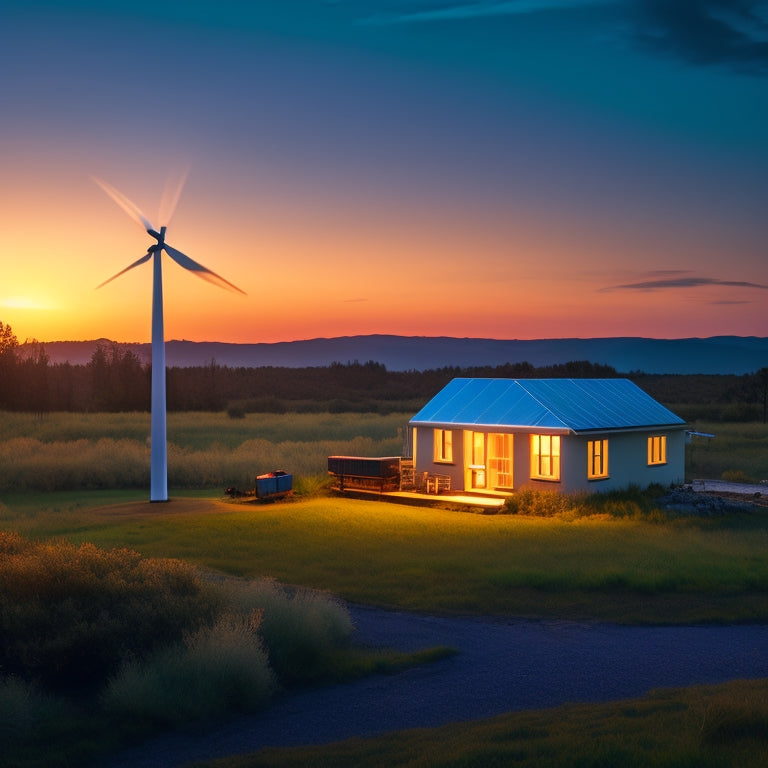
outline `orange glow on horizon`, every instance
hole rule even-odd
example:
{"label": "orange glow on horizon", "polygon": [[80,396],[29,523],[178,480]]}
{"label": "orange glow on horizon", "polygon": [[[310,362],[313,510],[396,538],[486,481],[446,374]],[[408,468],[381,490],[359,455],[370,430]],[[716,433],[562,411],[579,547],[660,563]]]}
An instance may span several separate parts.
{"label": "orange glow on horizon", "polygon": [[[420,201],[418,212],[407,199],[383,206],[336,197],[272,198],[259,186],[257,196],[230,201],[213,195],[191,175],[168,231],[169,243],[248,292],[243,297],[207,284],[164,257],[165,339],[249,343],[370,334],[473,337],[509,339],[630,336],[665,338],[720,335],[768,335],[762,308],[763,293],[743,292],[736,298],[726,285],[661,291],[603,290],[638,280],[640,272],[619,268],[607,273],[603,264],[643,263],[643,270],[664,269],[670,260],[659,250],[654,262],[641,256],[659,245],[651,235],[643,242],[576,219],[553,230],[543,215],[519,210],[514,220],[505,213]],[[11,325],[18,338],[46,341],[108,338],[118,341],[150,341],[152,264],[144,264],[96,291],[96,286],[141,256],[152,241],[86,176],[69,167],[53,175],[57,185],[40,190],[39,181],[12,167],[19,183],[4,186],[5,246],[14,257],[4,267],[0,320]],[[134,180],[124,191],[152,220],[163,186],[142,196]],[[680,264],[712,253],[713,247],[692,237],[688,243],[675,243]]]}

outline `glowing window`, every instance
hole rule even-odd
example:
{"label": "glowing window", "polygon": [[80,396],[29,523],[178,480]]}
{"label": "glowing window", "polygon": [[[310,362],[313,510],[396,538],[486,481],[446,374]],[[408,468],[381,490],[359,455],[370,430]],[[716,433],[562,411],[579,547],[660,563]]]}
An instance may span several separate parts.
{"label": "glowing window", "polygon": [[485,465],[486,461],[485,456],[485,435],[481,432],[473,432],[472,435],[472,464],[478,466]]}
{"label": "glowing window", "polygon": [[666,435],[661,435],[659,436],[650,436],[648,439],[648,464],[651,465],[665,464],[667,460],[666,457]]}
{"label": "glowing window", "polygon": [[608,440],[600,440],[588,441],[588,463],[587,474],[589,479],[608,478]]}
{"label": "glowing window", "polygon": [[452,430],[438,429],[434,429],[434,461],[439,462],[453,462],[452,447]]}
{"label": "glowing window", "polygon": [[560,436],[554,435],[531,435],[531,479],[560,480]]}

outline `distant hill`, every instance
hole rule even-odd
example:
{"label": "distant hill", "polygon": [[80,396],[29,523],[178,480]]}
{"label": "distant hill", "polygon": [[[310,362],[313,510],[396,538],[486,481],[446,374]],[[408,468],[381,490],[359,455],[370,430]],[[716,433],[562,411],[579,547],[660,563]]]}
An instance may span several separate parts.
{"label": "distant hill", "polygon": [[[526,361],[537,367],[580,360],[611,366],[621,373],[640,371],[647,373],[708,374],[746,374],[768,366],[768,338],[728,336],[665,340],[636,337],[580,339],[504,340],[443,337],[411,337],[388,335],[366,335],[272,343],[240,344],[213,342],[169,341],[166,345],[167,365],[173,367],[205,366],[214,360],[219,364],[234,367],[282,366],[287,367],[327,366],[335,362],[367,361],[372,360],[385,365],[388,370],[425,370],[451,366],[466,367],[504,364]],[[98,343],[113,343],[102,340],[46,342],[45,350],[53,363],[85,364],[89,361]],[[150,361],[150,343],[121,344],[120,348],[131,348],[142,361]]]}

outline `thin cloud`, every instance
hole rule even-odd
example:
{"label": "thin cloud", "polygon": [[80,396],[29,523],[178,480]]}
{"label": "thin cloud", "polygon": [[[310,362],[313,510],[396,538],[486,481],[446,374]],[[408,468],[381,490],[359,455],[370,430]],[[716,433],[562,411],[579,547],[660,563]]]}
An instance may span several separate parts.
{"label": "thin cloud", "polygon": [[[582,9],[612,8],[611,35],[631,42],[649,51],[670,55],[697,65],[727,65],[738,71],[756,73],[768,72],[768,0],[475,0],[391,0],[372,4],[376,9],[359,21],[365,25],[415,24],[442,21],[461,21],[476,18],[507,17],[548,12],[567,12]],[[623,19],[619,21],[615,12],[617,8]]]}
{"label": "thin cloud", "polygon": [[695,64],[726,64],[741,71],[768,72],[768,1],[759,0],[637,0],[638,13],[635,32],[630,34],[644,47],[676,56]]}
{"label": "thin cloud", "polygon": [[411,23],[518,15],[557,10],[570,10],[578,8],[617,4],[621,0],[480,0],[476,2],[450,2],[437,3],[420,1],[401,4],[407,7],[391,12],[381,12],[366,18],[362,23],[376,25]]}
{"label": "thin cloud", "polygon": [[630,291],[652,291],[682,288],[696,288],[706,286],[722,286],[729,287],[768,290],[768,285],[761,284],[745,281],[735,281],[701,277],[682,277],[640,281],[639,282],[605,287],[599,290],[605,292],[626,290]]}

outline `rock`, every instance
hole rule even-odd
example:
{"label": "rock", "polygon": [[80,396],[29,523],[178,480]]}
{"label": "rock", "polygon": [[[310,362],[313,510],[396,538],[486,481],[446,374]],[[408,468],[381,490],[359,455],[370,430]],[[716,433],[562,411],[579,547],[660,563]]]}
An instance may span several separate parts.
{"label": "rock", "polygon": [[702,517],[712,517],[746,512],[752,510],[752,505],[746,502],[729,499],[709,493],[698,493],[687,487],[679,487],[672,490],[655,501],[659,508],[680,513]]}

